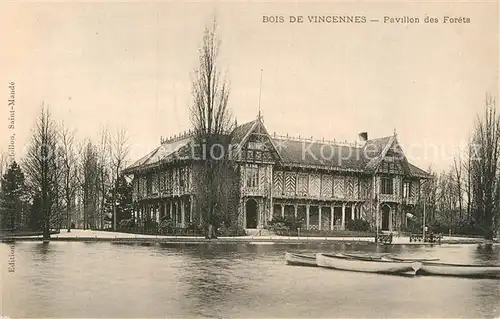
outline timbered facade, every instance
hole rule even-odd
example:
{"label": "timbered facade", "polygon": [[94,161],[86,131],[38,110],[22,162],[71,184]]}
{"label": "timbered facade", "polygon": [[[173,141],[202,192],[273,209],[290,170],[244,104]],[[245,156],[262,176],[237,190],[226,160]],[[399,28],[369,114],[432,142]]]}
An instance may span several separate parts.
{"label": "timbered facade", "polygon": [[[231,134],[231,158],[239,168],[240,182],[239,220],[244,228],[264,228],[272,218],[293,216],[302,219],[304,228],[325,230],[344,229],[348,220],[359,219],[367,220],[375,228],[376,222],[380,230],[393,231],[404,229],[407,223],[407,214],[413,212],[418,199],[422,180],[431,178],[426,172],[409,163],[399,145],[396,135],[368,140],[363,143],[349,145],[330,142],[270,135],[260,117],[256,120],[236,127]],[[163,141],[159,147],[126,169],[126,173],[134,175],[134,188],[133,197],[137,207],[135,216],[139,221],[146,215],[158,221],[163,216],[170,218],[181,228],[193,219],[193,204],[196,199],[193,187],[193,177],[198,161],[192,154],[194,139],[192,135],[186,134]]]}

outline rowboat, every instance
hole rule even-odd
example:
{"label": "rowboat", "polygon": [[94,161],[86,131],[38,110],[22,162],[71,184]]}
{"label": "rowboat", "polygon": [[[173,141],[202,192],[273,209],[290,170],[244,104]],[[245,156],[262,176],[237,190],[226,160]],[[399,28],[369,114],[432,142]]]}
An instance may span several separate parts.
{"label": "rowboat", "polygon": [[328,254],[318,253],[316,256],[316,262],[318,266],[323,267],[350,271],[374,273],[393,274],[410,274],[414,275],[421,266],[421,262],[404,262],[387,259],[383,257],[377,258],[355,257],[343,255],[344,254]]}
{"label": "rowboat", "polygon": [[417,271],[417,275],[442,276],[466,277],[475,278],[496,278],[500,279],[500,265],[483,265],[471,264],[473,265],[461,264],[444,263],[436,262],[422,262],[422,267]]}
{"label": "rowboat", "polygon": [[304,266],[311,266],[315,267],[317,266],[316,261],[316,256],[313,254],[305,255],[307,254],[301,254],[285,252],[285,259],[287,263],[287,264],[291,265]]}
{"label": "rowboat", "polygon": [[384,256],[384,258],[388,258],[396,261],[405,262],[426,262],[439,261],[439,258],[412,258],[406,257],[388,256]]}

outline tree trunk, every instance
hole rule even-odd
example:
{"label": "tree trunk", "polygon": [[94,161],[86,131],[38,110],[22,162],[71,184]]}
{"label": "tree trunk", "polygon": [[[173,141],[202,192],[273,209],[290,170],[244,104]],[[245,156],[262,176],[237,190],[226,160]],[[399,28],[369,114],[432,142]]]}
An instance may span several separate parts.
{"label": "tree trunk", "polygon": [[[67,207],[67,232],[71,232],[71,208],[69,204]],[[70,201],[71,200],[68,200],[68,204]]]}

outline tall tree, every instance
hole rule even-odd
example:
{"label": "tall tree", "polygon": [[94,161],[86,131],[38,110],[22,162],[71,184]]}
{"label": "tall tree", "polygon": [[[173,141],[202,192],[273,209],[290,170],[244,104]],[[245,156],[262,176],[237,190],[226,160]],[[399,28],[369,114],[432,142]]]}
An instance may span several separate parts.
{"label": "tall tree", "polygon": [[107,127],[101,128],[100,138],[97,150],[97,160],[98,158],[97,169],[98,188],[99,196],[99,225],[101,229],[104,228],[104,223],[105,209],[106,209],[105,205],[106,199],[108,195],[110,187],[111,167],[110,160],[111,152],[110,148],[111,146],[110,135]]}
{"label": "tall tree", "polygon": [[28,202],[27,194],[25,184],[25,177],[19,165],[14,160],[8,167],[8,169],[2,177],[2,182],[0,190],[0,229],[10,229],[12,230],[27,227],[27,213],[26,209]]}
{"label": "tall tree", "polygon": [[62,182],[62,186],[63,200],[66,213],[66,221],[67,231],[70,232],[71,228],[71,218],[74,212],[75,206],[75,198],[78,186],[78,166],[75,141],[74,132],[69,130],[63,123],[60,130],[60,154]]}
{"label": "tall tree", "polygon": [[463,204],[463,180],[462,176],[463,176],[462,170],[463,164],[462,162],[460,153],[458,153],[454,158],[453,169],[455,185],[458,198],[458,203],[459,217],[461,221],[463,218],[462,214]]}
{"label": "tall tree", "polygon": [[132,183],[125,176],[121,175],[118,180],[116,189],[110,189],[111,196],[108,196],[107,211],[112,213],[116,212],[116,220],[118,224],[122,220],[131,218],[133,213],[132,190]]}
{"label": "tall tree", "polygon": [[113,188],[112,196],[113,202],[113,230],[116,231],[117,223],[117,204],[118,195],[116,191],[119,187],[120,177],[121,172],[124,167],[126,159],[129,153],[128,137],[126,131],[120,128],[115,134],[112,139],[111,148],[111,161]]}
{"label": "tall tree", "polygon": [[96,148],[89,139],[85,144],[82,151],[81,166],[81,183],[82,193],[83,211],[84,229],[96,229],[96,215],[99,199],[99,179],[98,156]]}
{"label": "tall tree", "polygon": [[51,222],[53,215],[57,214],[58,170],[57,172],[58,136],[57,128],[52,118],[49,108],[42,104],[39,116],[37,118],[23,163],[24,170],[26,175],[28,187],[33,197],[39,199],[41,219],[43,232],[43,239],[49,241],[50,237]]}
{"label": "tall tree", "polygon": [[500,115],[496,110],[496,103],[492,97],[487,97],[486,102],[486,109],[483,116],[477,119],[473,135],[473,149],[475,160],[473,161],[471,173],[472,175],[473,199],[475,214],[475,221],[484,229],[484,235],[486,239],[492,239],[494,234],[494,228],[498,226],[493,224],[496,209],[500,203],[500,199],[496,197],[497,189],[497,185],[500,180],[500,171],[499,167],[500,155]]}
{"label": "tall tree", "polygon": [[[7,152],[3,149],[0,149],[0,177],[4,175],[4,174],[7,170],[8,164],[8,156]],[[0,181],[0,186],[1,184],[1,179]]]}
{"label": "tall tree", "polygon": [[202,218],[201,222],[205,227],[206,235],[209,239],[216,237],[216,227],[220,219],[217,214],[221,211],[223,205],[217,182],[226,170],[232,169],[227,157],[229,144],[229,138],[228,134],[232,128],[231,114],[228,107],[229,89],[227,82],[221,75],[217,61],[221,41],[217,35],[217,24],[214,18],[212,24],[205,28],[202,45],[200,51],[198,67],[194,71],[192,86],[193,103],[190,109],[190,115],[195,134],[196,144],[202,149],[201,166],[197,171],[195,184],[196,200],[196,207]]}

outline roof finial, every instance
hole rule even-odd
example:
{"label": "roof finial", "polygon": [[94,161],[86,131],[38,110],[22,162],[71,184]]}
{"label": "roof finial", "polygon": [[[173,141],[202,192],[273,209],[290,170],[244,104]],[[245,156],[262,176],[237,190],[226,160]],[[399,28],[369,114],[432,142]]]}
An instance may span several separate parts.
{"label": "roof finial", "polygon": [[397,134],[395,126],[393,129],[393,136],[395,136],[396,138]]}

